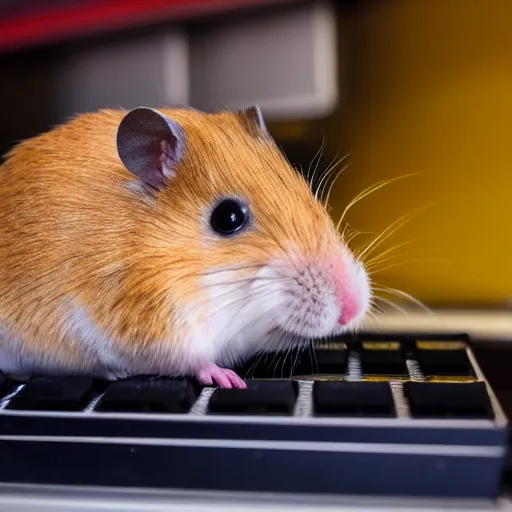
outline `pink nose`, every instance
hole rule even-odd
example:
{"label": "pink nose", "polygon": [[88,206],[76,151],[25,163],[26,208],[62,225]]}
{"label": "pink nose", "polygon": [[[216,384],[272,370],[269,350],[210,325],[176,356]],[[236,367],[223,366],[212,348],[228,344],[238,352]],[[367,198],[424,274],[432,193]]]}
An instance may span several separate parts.
{"label": "pink nose", "polygon": [[344,326],[349,324],[360,315],[364,307],[364,288],[365,284],[358,279],[354,269],[352,269],[350,264],[344,263],[338,264],[338,268],[336,268],[334,277],[338,300],[340,305],[341,311],[339,319],[339,323]]}
{"label": "pink nose", "polygon": [[345,296],[345,300],[343,302],[342,307],[342,311],[338,322],[342,325],[347,325],[359,315],[361,307],[358,303],[358,301],[353,298],[349,298]]}

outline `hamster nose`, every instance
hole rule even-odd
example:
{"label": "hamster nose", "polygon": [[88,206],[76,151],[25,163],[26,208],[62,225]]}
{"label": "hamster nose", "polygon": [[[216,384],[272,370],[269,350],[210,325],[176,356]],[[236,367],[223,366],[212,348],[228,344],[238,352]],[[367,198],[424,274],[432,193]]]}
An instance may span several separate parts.
{"label": "hamster nose", "polygon": [[342,309],[341,314],[339,320],[340,325],[344,326],[348,325],[352,321],[359,315],[362,309],[358,303],[359,302],[354,300],[349,299],[349,300],[345,299],[342,304]]}
{"label": "hamster nose", "polygon": [[369,285],[365,271],[351,264],[346,263],[338,266],[334,277],[336,292],[340,307],[340,315],[338,321],[340,325],[345,326],[349,324],[364,313],[367,308],[369,300]]}

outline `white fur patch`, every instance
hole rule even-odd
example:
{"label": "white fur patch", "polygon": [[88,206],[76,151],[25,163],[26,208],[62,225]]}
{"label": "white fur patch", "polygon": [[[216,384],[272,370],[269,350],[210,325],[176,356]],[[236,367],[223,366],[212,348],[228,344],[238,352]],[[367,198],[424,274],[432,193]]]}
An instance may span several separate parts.
{"label": "white fur patch", "polygon": [[204,362],[202,357],[206,356],[206,362],[211,361],[209,352],[204,350],[200,343],[191,343],[187,345],[182,339],[162,340],[155,340],[143,350],[137,350],[136,340],[130,343],[134,351],[122,350],[117,340],[109,337],[97,327],[85,308],[76,301],[67,301],[66,308],[66,332],[70,338],[79,343],[84,353],[84,367],[92,367],[93,372],[110,379],[122,378],[138,374],[158,374],[172,376],[188,374],[193,374],[199,363]]}
{"label": "white fur patch", "polygon": [[[307,344],[310,339],[338,335],[353,327],[365,314],[370,302],[370,290],[369,279],[363,266],[347,255],[346,265],[351,287],[355,287],[361,300],[360,312],[349,325],[340,326],[340,317],[343,306],[338,297],[330,266],[313,261],[307,264],[297,265],[292,258],[280,258],[265,265],[252,277],[236,269],[222,268],[204,278],[202,283],[207,291],[209,299],[206,325],[191,317],[189,325],[193,334],[190,344],[191,350],[208,355],[219,364],[232,365],[259,351],[283,350],[299,345]],[[190,305],[191,312],[195,309]]]}
{"label": "white fur patch", "polygon": [[99,330],[98,326],[93,321],[83,306],[78,305],[76,301],[66,303],[66,315],[67,321],[65,325],[65,331],[70,338],[79,343],[84,353],[84,366],[91,366],[94,368],[102,368],[106,377],[121,377],[129,375],[130,371],[130,362],[127,358],[122,356],[116,348],[115,343]]}
{"label": "white fur patch", "polygon": [[210,348],[213,343],[216,359],[223,364],[233,364],[250,355],[260,349],[262,341],[267,335],[270,326],[276,325],[276,312],[280,303],[283,299],[284,288],[280,282],[276,280],[271,268],[264,266],[253,277],[237,270],[221,269],[209,275],[202,280],[209,296],[209,306],[207,314],[207,321],[201,334],[202,342],[196,338],[195,343],[202,343],[205,349]]}

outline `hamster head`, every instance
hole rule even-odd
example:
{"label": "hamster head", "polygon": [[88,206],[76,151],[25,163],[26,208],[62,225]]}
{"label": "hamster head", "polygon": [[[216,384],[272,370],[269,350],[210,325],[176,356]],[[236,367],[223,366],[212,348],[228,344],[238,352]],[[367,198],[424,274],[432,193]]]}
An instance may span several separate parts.
{"label": "hamster head", "polygon": [[207,344],[218,364],[233,364],[259,351],[281,350],[308,343],[313,339],[338,335],[357,327],[369,308],[371,296],[370,280],[362,263],[356,259],[342,239],[325,208],[315,197],[305,179],[291,167],[268,133],[259,109],[253,107],[244,111],[207,114],[193,110],[135,109],[126,114],[119,126],[117,138],[118,153],[124,165],[137,179],[133,182],[142,194],[152,198],[149,203],[150,216],[146,226],[148,243],[159,249],[159,265],[172,269],[170,281],[166,285],[182,326],[188,326],[191,333],[191,343]]}

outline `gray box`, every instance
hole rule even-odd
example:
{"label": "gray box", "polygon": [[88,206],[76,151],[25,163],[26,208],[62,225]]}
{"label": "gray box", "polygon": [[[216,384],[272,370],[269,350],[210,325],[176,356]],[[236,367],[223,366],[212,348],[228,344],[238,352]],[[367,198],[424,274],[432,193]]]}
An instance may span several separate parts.
{"label": "gray box", "polygon": [[194,107],[204,110],[213,110],[221,108],[239,109],[251,104],[259,104],[266,118],[272,119],[323,116],[331,113],[337,103],[337,42],[335,9],[330,2],[313,2],[278,10],[253,14],[235,21],[229,20],[192,34],[190,42],[190,101]]}

